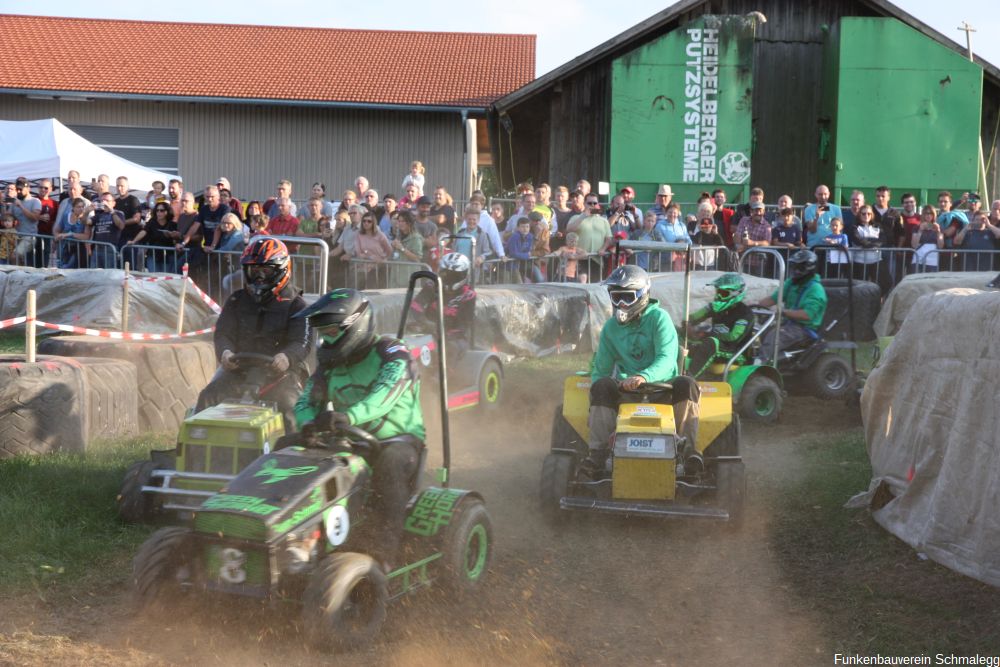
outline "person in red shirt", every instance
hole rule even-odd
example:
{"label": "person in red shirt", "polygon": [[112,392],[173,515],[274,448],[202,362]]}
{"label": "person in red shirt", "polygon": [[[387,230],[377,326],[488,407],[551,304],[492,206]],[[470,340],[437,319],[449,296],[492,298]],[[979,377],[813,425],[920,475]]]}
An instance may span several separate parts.
{"label": "person in red shirt", "polygon": [[[38,222],[38,235],[49,236],[53,235],[54,226],[57,216],[58,202],[52,199],[53,186],[50,179],[43,179],[39,182],[38,191],[38,197],[41,207]],[[45,266],[48,266],[48,259],[53,250],[49,239],[39,239],[42,246],[42,260]]]}
{"label": "person in red shirt", "polygon": [[[277,216],[272,217],[267,228],[267,233],[276,236],[297,236],[300,222],[298,218],[291,214],[291,200],[286,197],[278,197],[275,203],[278,212]],[[298,250],[298,245],[288,245],[288,250],[294,254]]]}

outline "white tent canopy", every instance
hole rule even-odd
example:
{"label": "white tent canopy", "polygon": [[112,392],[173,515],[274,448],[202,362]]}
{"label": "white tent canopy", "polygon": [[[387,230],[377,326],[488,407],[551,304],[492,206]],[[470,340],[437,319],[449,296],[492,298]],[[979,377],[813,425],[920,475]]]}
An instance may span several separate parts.
{"label": "white tent canopy", "polygon": [[22,176],[31,179],[65,177],[68,171],[77,170],[85,184],[101,174],[108,174],[113,182],[118,176],[127,176],[132,190],[149,191],[156,180],[166,183],[177,176],[149,169],[120,157],[91,143],[54,118],[29,121],[0,121],[0,180],[10,181]]}

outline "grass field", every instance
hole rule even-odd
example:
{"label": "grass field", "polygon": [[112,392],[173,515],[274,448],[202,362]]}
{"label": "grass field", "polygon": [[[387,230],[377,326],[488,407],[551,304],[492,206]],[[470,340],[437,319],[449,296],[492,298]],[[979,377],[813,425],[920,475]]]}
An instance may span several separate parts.
{"label": "grass field", "polygon": [[943,652],[995,654],[1000,648],[1000,591],[918,556],[914,550],[875,523],[867,510],[849,510],[842,507],[852,494],[867,488],[872,474],[862,437],[857,436],[819,440],[805,444],[806,474],[800,483],[777,492],[772,501],[776,518],[772,540],[785,573],[795,591],[828,619],[843,644],[840,651],[890,655]]}
{"label": "grass field", "polygon": [[25,347],[24,335],[23,332],[14,332],[0,331],[0,354],[23,354]]}
{"label": "grass field", "polygon": [[5,526],[0,546],[0,593],[17,593],[32,589],[44,597],[50,592],[65,593],[97,581],[117,583],[130,571],[125,565],[148,532],[148,528],[125,526],[116,519],[115,501],[125,468],[135,460],[148,457],[149,448],[166,448],[171,446],[168,438],[141,437],[113,443],[91,454],[61,453],[37,457],[19,457],[0,461],[0,525]]}

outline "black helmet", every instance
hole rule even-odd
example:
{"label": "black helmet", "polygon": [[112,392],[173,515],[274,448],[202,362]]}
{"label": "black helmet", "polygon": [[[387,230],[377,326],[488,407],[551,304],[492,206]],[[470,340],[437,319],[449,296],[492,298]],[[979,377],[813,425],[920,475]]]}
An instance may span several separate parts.
{"label": "black helmet", "polygon": [[283,242],[270,236],[257,236],[243,251],[241,260],[246,288],[257,302],[264,302],[273,295],[277,295],[289,283],[291,272],[291,262],[288,250]]}
{"label": "black helmet", "polygon": [[450,291],[457,291],[468,282],[471,264],[467,256],[457,252],[449,252],[441,258],[439,266],[439,275],[442,281],[444,289]]}
{"label": "black helmet", "polygon": [[800,284],[808,281],[816,274],[817,266],[817,256],[813,251],[806,249],[800,249],[791,255],[788,262],[789,272],[790,277],[793,283]]}
{"label": "black helmet", "polygon": [[305,317],[318,334],[318,355],[320,363],[325,366],[340,363],[368,349],[375,341],[373,316],[370,301],[355,289],[336,289],[326,294],[310,306],[294,314],[295,318]]}
{"label": "black helmet", "polygon": [[646,271],[637,265],[625,265],[616,268],[604,282],[607,287],[616,319],[622,324],[629,322],[643,312],[649,302],[651,281]]}

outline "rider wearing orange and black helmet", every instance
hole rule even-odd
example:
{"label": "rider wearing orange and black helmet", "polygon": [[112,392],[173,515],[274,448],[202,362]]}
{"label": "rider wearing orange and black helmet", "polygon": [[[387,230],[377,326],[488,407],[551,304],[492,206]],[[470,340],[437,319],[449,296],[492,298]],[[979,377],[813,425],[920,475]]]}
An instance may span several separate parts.
{"label": "rider wearing orange and black helmet", "polygon": [[245,287],[233,293],[225,303],[216,325],[214,340],[216,355],[221,367],[199,397],[198,410],[238,396],[233,395],[244,376],[232,359],[235,353],[256,353],[272,357],[270,368],[273,374],[273,381],[261,389],[260,399],[277,403],[285,418],[287,431],[294,428],[294,404],[301,392],[302,382],[309,374],[305,361],[311,347],[312,335],[307,319],[290,317],[307,306],[300,291],[291,284],[291,261],[287,247],[279,240],[269,236],[258,236],[245,248],[241,260]]}

